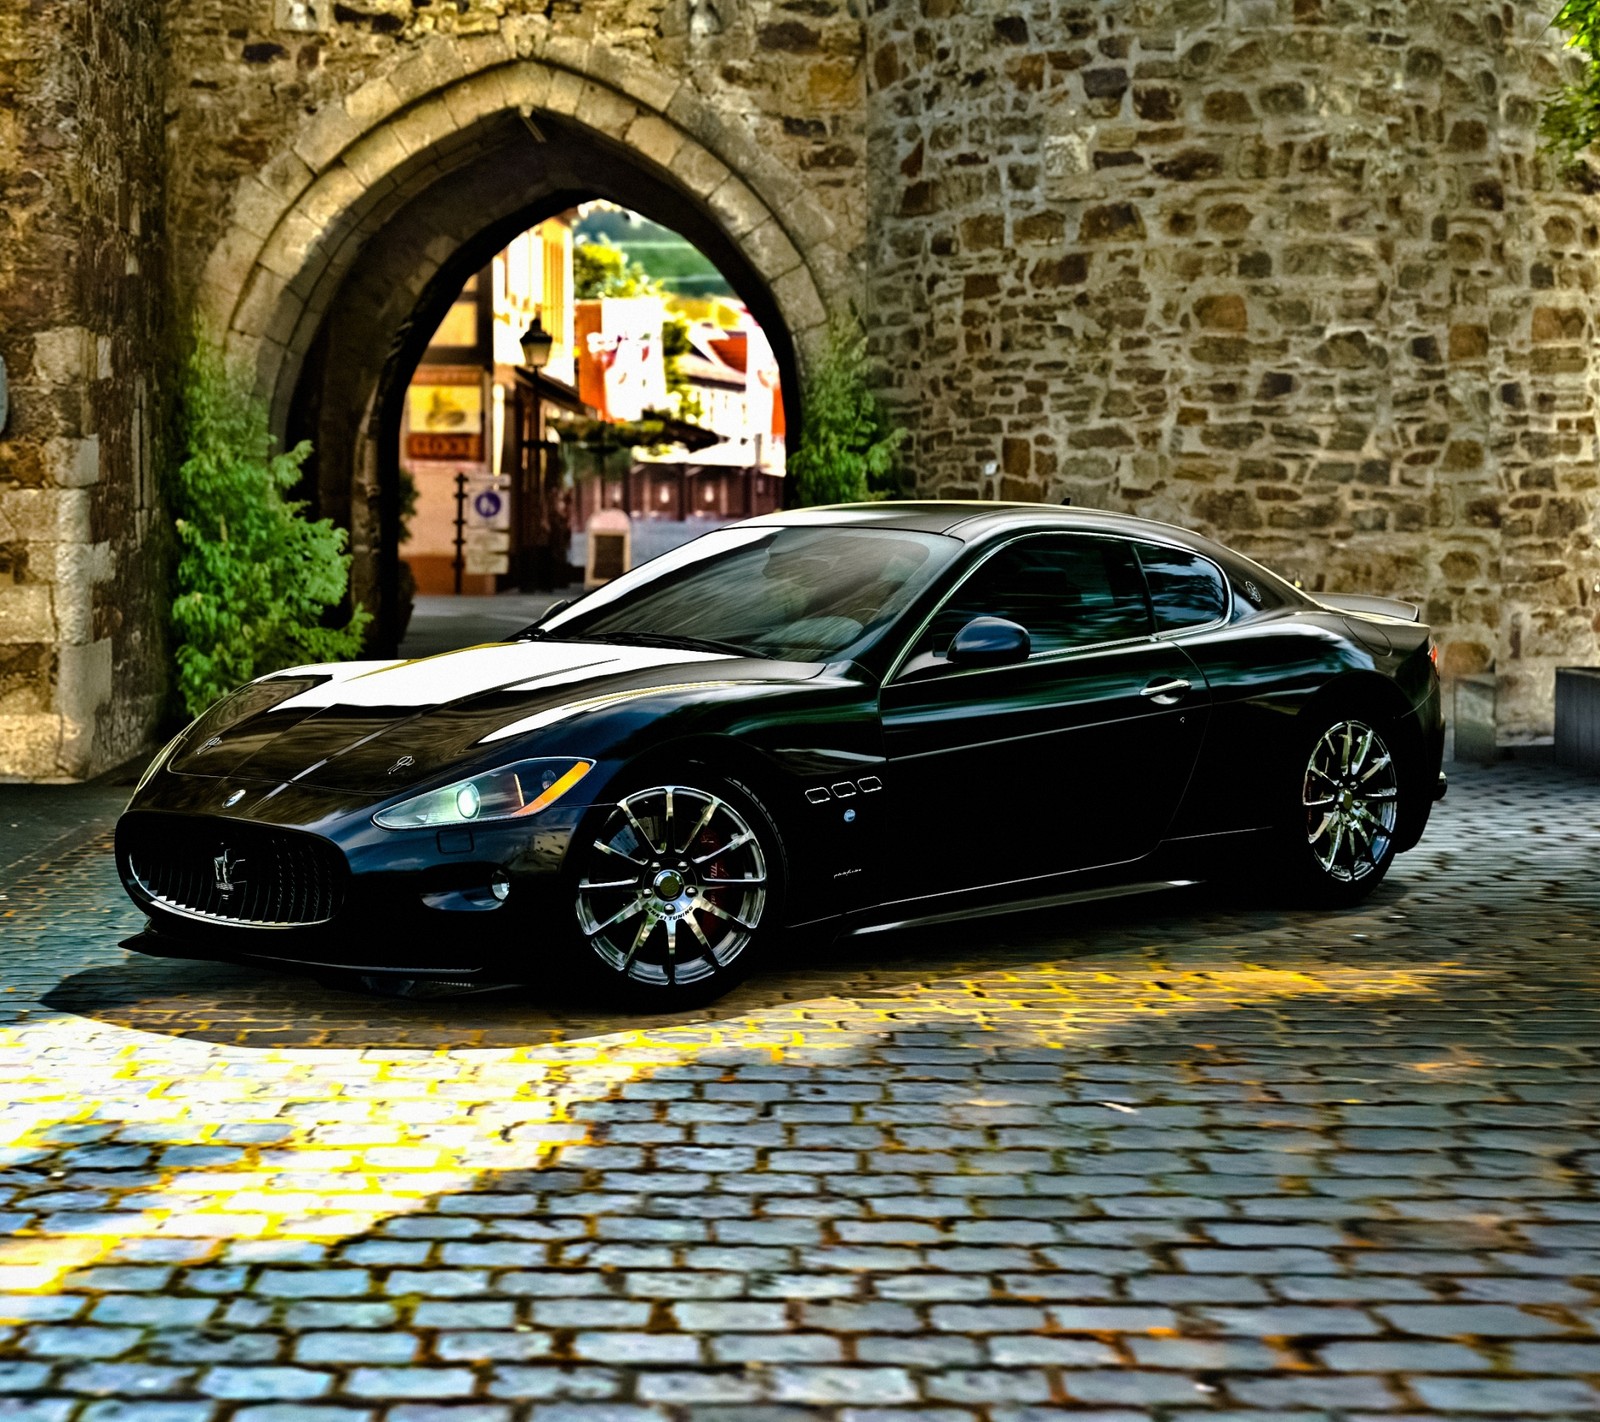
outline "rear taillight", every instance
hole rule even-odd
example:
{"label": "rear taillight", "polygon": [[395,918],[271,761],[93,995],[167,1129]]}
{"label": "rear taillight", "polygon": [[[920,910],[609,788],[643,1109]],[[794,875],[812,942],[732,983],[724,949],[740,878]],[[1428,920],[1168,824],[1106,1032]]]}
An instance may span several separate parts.
{"label": "rear taillight", "polygon": [[1430,636],[1428,644],[1428,655],[1431,662],[1436,666],[1438,662],[1438,644]]}

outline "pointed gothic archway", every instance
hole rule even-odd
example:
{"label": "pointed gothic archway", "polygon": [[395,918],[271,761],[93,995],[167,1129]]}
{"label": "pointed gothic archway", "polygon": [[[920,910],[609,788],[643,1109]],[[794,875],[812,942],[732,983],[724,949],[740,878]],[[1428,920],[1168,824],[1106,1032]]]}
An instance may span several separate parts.
{"label": "pointed gothic archway", "polygon": [[827,218],[800,198],[799,184],[715,111],[634,62],[589,64],[613,74],[609,83],[531,58],[504,62],[407,97],[407,74],[426,52],[349,97],[341,108],[319,119],[237,196],[231,229],[212,255],[200,295],[206,319],[231,354],[251,365],[280,439],[312,439],[317,504],[351,532],[354,594],[378,613],[380,644],[394,643],[399,519],[397,444],[403,392],[433,330],[465,279],[520,230],[588,198],[609,198],[678,230],[717,263],[769,335],[783,371],[786,404],[794,400],[804,359],[819,345],[830,313],[851,300],[844,254]]}

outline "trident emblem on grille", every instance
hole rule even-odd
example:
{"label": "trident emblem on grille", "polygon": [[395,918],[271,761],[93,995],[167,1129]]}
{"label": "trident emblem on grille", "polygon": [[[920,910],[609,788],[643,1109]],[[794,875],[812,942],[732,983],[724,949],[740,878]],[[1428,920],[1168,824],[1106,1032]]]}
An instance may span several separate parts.
{"label": "trident emblem on grille", "polygon": [[238,866],[246,861],[233,857],[230,850],[225,845],[221,854],[213,859],[216,886],[219,893],[225,897],[231,894],[236,886],[236,882],[233,876]]}

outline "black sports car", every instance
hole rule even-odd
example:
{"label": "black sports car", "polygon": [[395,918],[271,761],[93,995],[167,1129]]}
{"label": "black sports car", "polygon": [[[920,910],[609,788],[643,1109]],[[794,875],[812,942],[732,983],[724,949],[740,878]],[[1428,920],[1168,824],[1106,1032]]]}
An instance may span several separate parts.
{"label": "black sports car", "polygon": [[885,503],[784,513],[713,531],[550,614],[515,639],[418,660],[303,667],[260,678],[218,703],[155,757],[117,828],[118,869],[150,926],[128,946],[159,955],[275,961],[382,980],[535,981],[577,970],[666,1006],[707,998],[731,985],[782,929],[818,924],[853,931],[1118,894],[1241,871],[1326,904],[1359,900],[1420,837],[1443,787],[1441,699],[1430,634],[1411,605],[1374,597],[1309,597],[1248,560],[1190,532],[1134,518],[1032,504]]}

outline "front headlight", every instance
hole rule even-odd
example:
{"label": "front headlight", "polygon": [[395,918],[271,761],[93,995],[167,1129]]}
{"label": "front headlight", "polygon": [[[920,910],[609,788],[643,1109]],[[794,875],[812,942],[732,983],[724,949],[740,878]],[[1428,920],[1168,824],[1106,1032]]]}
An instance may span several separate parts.
{"label": "front headlight", "polygon": [[374,822],[383,828],[398,829],[453,826],[531,816],[557,802],[593,768],[593,761],[569,758],[541,758],[518,762],[415,796],[374,815]]}

